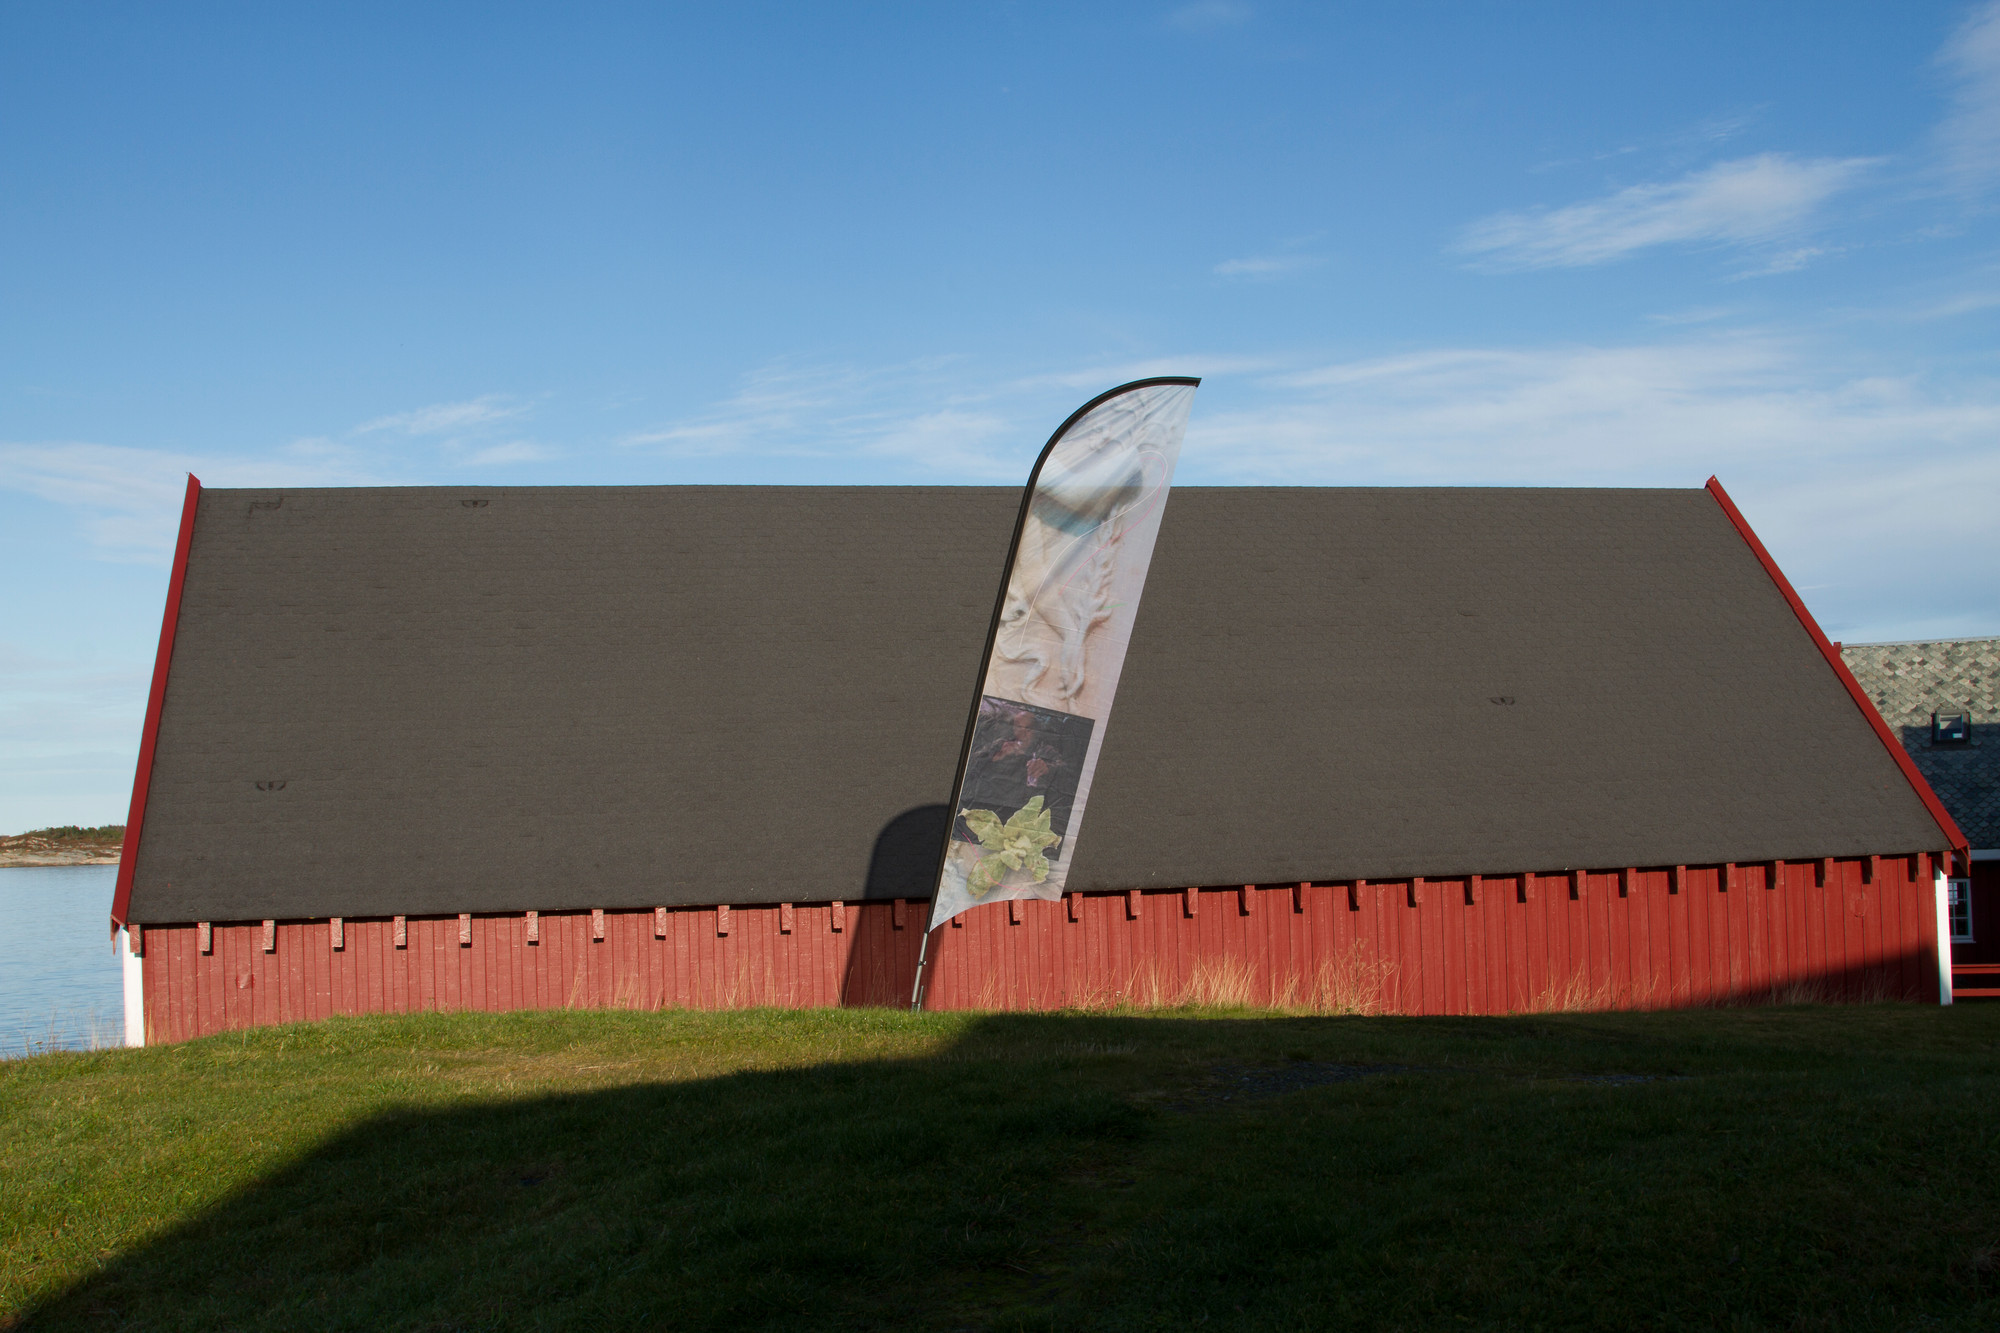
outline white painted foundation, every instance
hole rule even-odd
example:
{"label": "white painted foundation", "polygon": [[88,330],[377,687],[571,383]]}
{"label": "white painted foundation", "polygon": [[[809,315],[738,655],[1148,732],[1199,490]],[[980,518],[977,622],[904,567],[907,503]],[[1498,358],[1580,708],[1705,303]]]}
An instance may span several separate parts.
{"label": "white painted foundation", "polygon": [[1951,966],[1951,934],[1949,922],[1948,885],[1945,870],[1941,868],[1934,871],[1934,897],[1936,920],[1935,925],[1939,974],[1940,1004],[1947,1006],[1953,1004]]}
{"label": "white painted foundation", "polygon": [[121,930],[114,940],[122,963],[124,1014],[124,1044],[128,1047],[143,1047],[145,1043],[145,1026],[143,980],[143,959],[131,952],[129,932]]}

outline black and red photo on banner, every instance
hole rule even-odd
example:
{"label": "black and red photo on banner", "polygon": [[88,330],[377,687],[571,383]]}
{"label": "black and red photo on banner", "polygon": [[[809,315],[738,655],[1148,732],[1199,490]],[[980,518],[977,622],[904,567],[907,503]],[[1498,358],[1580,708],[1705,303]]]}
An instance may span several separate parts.
{"label": "black and red photo on banner", "polygon": [[1191,377],[1145,379],[1110,391],[1080,408],[1052,437],[1031,474],[1007,566],[962,752],[943,863],[929,924],[932,929],[979,905],[1025,898],[1060,899],[1082,828],[1090,791],[1197,384]]}

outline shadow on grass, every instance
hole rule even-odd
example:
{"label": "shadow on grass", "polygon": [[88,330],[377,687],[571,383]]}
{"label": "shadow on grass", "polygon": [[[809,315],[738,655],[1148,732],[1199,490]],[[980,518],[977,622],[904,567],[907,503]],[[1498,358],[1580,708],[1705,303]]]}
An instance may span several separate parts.
{"label": "shadow on grass", "polygon": [[[31,1312],[24,1327],[176,1329],[823,1328],[1550,1327],[1850,1328],[1995,1326],[1981,1248],[2000,1240],[1994,1141],[1982,1125],[2000,1082],[1962,1054],[1894,1053],[1896,1024],[1930,1022],[1924,1011],[1893,1010],[1876,1056],[1840,1055],[1837,1023],[1810,1017],[1811,1041],[1759,1020],[1632,1015],[1495,1020],[1181,1019],[1013,1015],[970,1021],[950,1047],[928,1058],[831,1064],[375,1116]],[[1252,1069],[1302,1069],[1339,1061],[1339,1077],[1251,1080],[1266,1096],[1201,1096]],[[1674,1074],[1626,1081],[1570,1074]]]}

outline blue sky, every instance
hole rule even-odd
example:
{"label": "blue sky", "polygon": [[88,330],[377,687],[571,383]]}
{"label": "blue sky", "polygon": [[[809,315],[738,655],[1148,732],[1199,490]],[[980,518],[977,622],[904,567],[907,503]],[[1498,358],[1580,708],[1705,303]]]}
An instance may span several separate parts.
{"label": "blue sky", "polygon": [[2000,9],[1959,4],[1478,4],[1358,6],[1233,3],[1097,6],[6,6],[0,22],[0,828],[123,819],[184,473],[214,485],[773,482],[1018,483],[1050,429],[1091,393],[1144,373],[1204,375],[1180,476],[1183,483],[1695,485],[1718,473],[1834,637],[1855,641],[2000,633],[2000,365]]}

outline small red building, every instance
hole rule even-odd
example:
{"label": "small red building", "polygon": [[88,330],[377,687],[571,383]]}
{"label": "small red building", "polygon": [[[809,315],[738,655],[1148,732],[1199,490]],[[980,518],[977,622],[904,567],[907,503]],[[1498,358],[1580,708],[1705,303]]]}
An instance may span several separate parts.
{"label": "small red building", "polygon": [[[629,487],[205,491],[190,483],[113,915],[129,946],[128,1018],[134,1039],[171,1040],[247,1025],[387,1009],[582,1006],[907,1003],[962,738],[1019,493],[991,488]],[[1941,874],[1964,838],[1726,496],[1708,490],[1177,488],[1170,500],[1064,900],[978,908],[938,934],[932,1006],[1048,1007],[1205,997],[1433,1014],[1815,998],[1940,999]]]}

